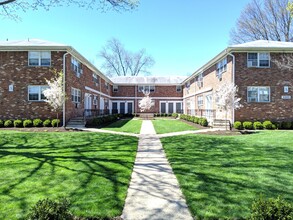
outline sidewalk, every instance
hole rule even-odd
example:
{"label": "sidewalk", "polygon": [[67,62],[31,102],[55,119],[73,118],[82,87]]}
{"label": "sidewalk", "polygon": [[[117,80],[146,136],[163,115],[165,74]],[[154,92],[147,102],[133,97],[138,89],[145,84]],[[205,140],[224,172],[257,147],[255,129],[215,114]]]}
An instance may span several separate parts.
{"label": "sidewalk", "polygon": [[141,220],[145,219],[150,220],[167,220],[178,219],[191,220],[192,218],[187,206],[185,200],[179,187],[178,182],[174,174],[170,165],[167,160],[161,143],[155,131],[151,121],[145,120],[142,125],[137,154],[130,185],[127,196],[122,216],[123,220]]}

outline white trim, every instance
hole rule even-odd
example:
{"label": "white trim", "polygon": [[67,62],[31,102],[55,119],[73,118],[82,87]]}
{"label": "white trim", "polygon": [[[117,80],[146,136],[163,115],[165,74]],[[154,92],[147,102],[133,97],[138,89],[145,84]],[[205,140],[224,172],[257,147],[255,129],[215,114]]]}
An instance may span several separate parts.
{"label": "white trim", "polygon": [[179,103],[180,103],[181,107],[180,111],[181,110],[183,110],[183,101],[160,101],[159,104],[159,111],[160,115],[162,113],[161,108],[161,103],[165,103],[166,105],[166,109],[165,109],[167,114],[169,114],[169,103],[172,103],[173,105],[173,112],[171,113],[176,113],[176,104]]}
{"label": "white trim", "polygon": [[85,86],[85,89],[89,91],[91,91],[98,94],[108,98],[111,99],[112,97],[106,94],[91,88],[87,86]]}
{"label": "white trim", "polygon": [[206,88],[208,89],[197,91],[199,92],[196,92],[187,96],[183,96],[183,99],[190,98],[190,97],[198,95],[204,93],[209,92],[213,90],[213,88]]}

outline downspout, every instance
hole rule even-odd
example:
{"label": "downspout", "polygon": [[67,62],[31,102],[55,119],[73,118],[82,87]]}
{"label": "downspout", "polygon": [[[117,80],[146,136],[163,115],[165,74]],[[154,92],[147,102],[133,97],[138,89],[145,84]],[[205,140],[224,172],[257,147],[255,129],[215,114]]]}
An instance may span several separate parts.
{"label": "downspout", "polygon": [[[233,65],[232,68],[232,82],[235,86],[235,56],[231,53],[226,51],[228,56],[229,54],[232,58]],[[233,108],[232,115],[232,124],[234,124],[235,118],[235,111]],[[233,104],[234,102],[234,96],[233,98]]]}
{"label": "downspout", "polygon": [[[65,61],[67,54],[68,56],[69,52],[66,52],[63,56],[63,92],[65,96],[66,94],[66,80],[65,82],[66,78],[66,59]],[[66,116],[65,112],[66,108],[65,110],[66,103],[66,99],[65,98],[63,105],[63,127],[67,126],[66,125]]]}

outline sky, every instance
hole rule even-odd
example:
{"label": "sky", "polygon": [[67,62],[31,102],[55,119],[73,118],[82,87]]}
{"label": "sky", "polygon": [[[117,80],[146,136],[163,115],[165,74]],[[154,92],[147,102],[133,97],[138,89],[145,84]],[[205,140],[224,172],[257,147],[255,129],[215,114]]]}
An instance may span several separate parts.
{"label": "sky", "polygon": [[140,0],[140,5],[135,10],[118,12],[111,10],[104,12],[97,10],[88,10],[74,6],[52,8],[48,11],[41,9],[37,10],[19,11],[21,22],[0,17],[0,40],[21,40],[31,38],[36,38],[72,46],[104,73],[102,66],[103,60],[98,55],[102,48],[113,37],[119,39],[126,49],[135,52],[144,48],[148,54],[154,58],[155,64],[150,70],[151,76],[185,76],[190,75],[228,46],[230,38],[230,31],[234,27],[242,11],[251,0]]}

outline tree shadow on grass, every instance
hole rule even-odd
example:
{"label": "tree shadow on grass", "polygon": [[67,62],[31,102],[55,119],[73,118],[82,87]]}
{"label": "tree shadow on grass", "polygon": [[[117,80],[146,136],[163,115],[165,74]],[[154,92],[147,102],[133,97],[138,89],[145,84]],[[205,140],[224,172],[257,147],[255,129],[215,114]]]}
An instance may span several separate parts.
{"label": "tree shadow on grass", "polygon": [[[1,173],[2,178],[5,182],[4,186],[0,187],[1,196],[5,196],[6,200],[2,200],[2,212],[8,209],[12,204],[16,210],[9,211],[22,215],[27,212],[30,206],[45,195],[52,198],[56,198],[60,195],[68,197],[71,200],[76,211],[86,216],[87,210],[82,210],[82,208],[87,208],[94,209],[90,213],[95,213],[100,217],[108,217],[106,213],[116,214],[122,211],[124,201],[121,197],[121,194],[126,196],[127,187],[129,183],[135,157],[137,143],[137,139],[132,137],[120,137],[112,135],[106,135],[87,133],[89,134],[77,134],[73,136],[66,137],[66,134],[57,140],[53,138],[51,134],[34,134],[34,141],[30,135],[26,140],[15,143],[12,136],[8,141],[2,141],[0,147],[1,167],[5,165],[5,173]],[[108,207],[109,210],[99,210],[97,203],[94,208],[90,205],[91,199],[97,201],[111,200],[116,201],[116,207]],[[104,199],[99,196],[106,192],[100,192],[98,186],[99,184],[104,186],[104,190],[110,191],[111,197]],[[43,181],[49,180],[39,189],[29,187],[37,185],[35,181]],[[8,174],[14,170],[19,170],[20,174],[13,177]],[[43,138],[47,138],[46,144],[42,145],[35,140],[39,138],[40,142]],[[25,192],[33,193],[21,196]],[[70,138],[75,136],[75,141]],[[58,182],[63,179],[65,182]]]}
{"label": "tree shadow on grass", "polygon": [[179,181],[193,215],[199,218],[247,218],[249,214],[252,201],[261,194],[270,197],[276,197],[280,194],[284,198],[293,201],[293,193],[292,186],[287,184],[293,181],[293,165],[291,158],[292,152],[292,147],[274,143],[265,143],[257,142],[259,136],[253,135],[255,137],[220,137],[205,135],[188,135],[161,139],[171,165]]}

